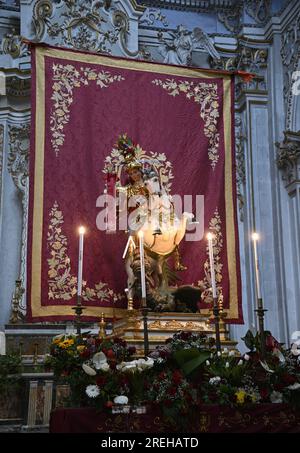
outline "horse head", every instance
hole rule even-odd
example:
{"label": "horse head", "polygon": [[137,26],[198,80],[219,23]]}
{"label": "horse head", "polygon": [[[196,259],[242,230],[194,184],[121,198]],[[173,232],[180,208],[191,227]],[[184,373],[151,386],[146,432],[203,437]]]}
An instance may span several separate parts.
{"label": "horse head", "polygon": [[150,196],[153,195],[161,195],[161,186],[159,176],[155,170],[151,169],[150,171],[146,171],[145,170],[143,180],[144,178],[144,184],[148,191]]}

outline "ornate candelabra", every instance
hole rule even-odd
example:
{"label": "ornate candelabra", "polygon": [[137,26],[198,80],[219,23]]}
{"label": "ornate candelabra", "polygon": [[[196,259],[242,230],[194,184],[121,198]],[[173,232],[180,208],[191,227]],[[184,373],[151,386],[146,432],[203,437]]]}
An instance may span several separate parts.
{"label": "ornate candelabra", "polygon": [[20,317],[21,316],[20,311],[20,306],[23,295],[25,291],[25,289],[20,285],[22,285],[22,281],[20,280],[16,280],[16,284],[14,293],[12,299],[12,310],[10,319],[10,323],[14,324],[19,322],[21,320]]}

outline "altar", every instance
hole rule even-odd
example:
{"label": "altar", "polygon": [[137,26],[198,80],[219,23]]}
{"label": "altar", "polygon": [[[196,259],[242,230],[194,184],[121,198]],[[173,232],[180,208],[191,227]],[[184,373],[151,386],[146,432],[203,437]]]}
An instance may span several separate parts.
{"label": "altar", "polygon": [[212,433],[300,433],[300,412],[295,412],[287,405],[276,405],[264,404],[241,409],[236,409],[218,406],[201,406],[187,414],[182,414],[187,418],[185,427],[180,427],[179,423],[175,426],[167,422],[160,410],[151,406],[146,414],[131,413],[127,414],[112,414],[108,412],[100,412],[90,408],[70,408],[58,409],[52,412],[50,422],[50,433],[165,433],[195,433],[199,434]]}

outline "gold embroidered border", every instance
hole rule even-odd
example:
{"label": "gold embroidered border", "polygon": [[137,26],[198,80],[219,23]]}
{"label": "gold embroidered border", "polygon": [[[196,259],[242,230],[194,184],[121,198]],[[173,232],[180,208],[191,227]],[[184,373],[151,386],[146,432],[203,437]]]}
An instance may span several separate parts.
{"label": "gold embroidered border", "polygon": [[[79,61],[83,63],[104,65],[108,67],[122,68],[134,71],[141,71],[194,78],[211,78],[210,73],[195,69],[191,69],[141,62],[133,60],[122,60],[102,56],[77,53],[64,50],[42,47],[36,47],[36,79],[35,152],[35,157],[33,215],[33,227],[32,232],[33,238],[31,256],[32,265],[31,276],[31,307],[32,317],[63,316],[75,316],[70,306],[41,306],[42,240],[43,210],[44,170],[45,109],[45,57],[60,58],[71,61]],[[238,295],[236,265],[236,243],[234,217],[232,169],[231,138],[231,108],[231,76],[226,74],[218,74],[218,78],[223,79],[224,97],[223,115],[225,130],[225,191],[226,213],[226,233],[228,264],[230,283],[230,308],[226,310],[228,319],[238,319]],[[86,307],[85,316],[100,316],[102,312],[112,316],[112,307]],[[127,309],[115,309],[116,316],[123,316]],[[204,314],[210,312],[207,310],[201,310]]]}

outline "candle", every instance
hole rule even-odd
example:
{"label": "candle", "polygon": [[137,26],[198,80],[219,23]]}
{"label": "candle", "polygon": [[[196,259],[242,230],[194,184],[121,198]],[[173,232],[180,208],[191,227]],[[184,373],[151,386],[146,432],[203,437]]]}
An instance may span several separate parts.
{"label": "candle", "polygon": [[210,266],[211,276],[212,294],[214,299],[217,298],[217,292],[215,276],[214,262],[213,245],[213,237],[214,237],[212,233],[208,233],[207,235],[209,251],[209,256]]}
{"label": "candle", "polygon": [[139,237],[140,256],[141,270],[141,279],[142,295],[142,299],[146,299],[146,290],[145,271],[144,251],[144,238],[143,231],[139,231],[138,235]]}
{"label": "candle", "polygon": [[84,239],[85,229],[82,225],[79,229],[79,249],[78,268],[78,288],[77,292],[78,296],[81,296],[82,294],[82,280],[83,260],[83,247]]}
{"label": "candle", "polygon": [[257,233],[253,233],[252,236],[253,244],[254,248],[254,252],[255,270],[256,284],[257,294],[257,298],[259,299],[263,298],[261,296],[260,282],[259,273],[259,267],[257,251],[257,241],[259,240],[259,236]]}

